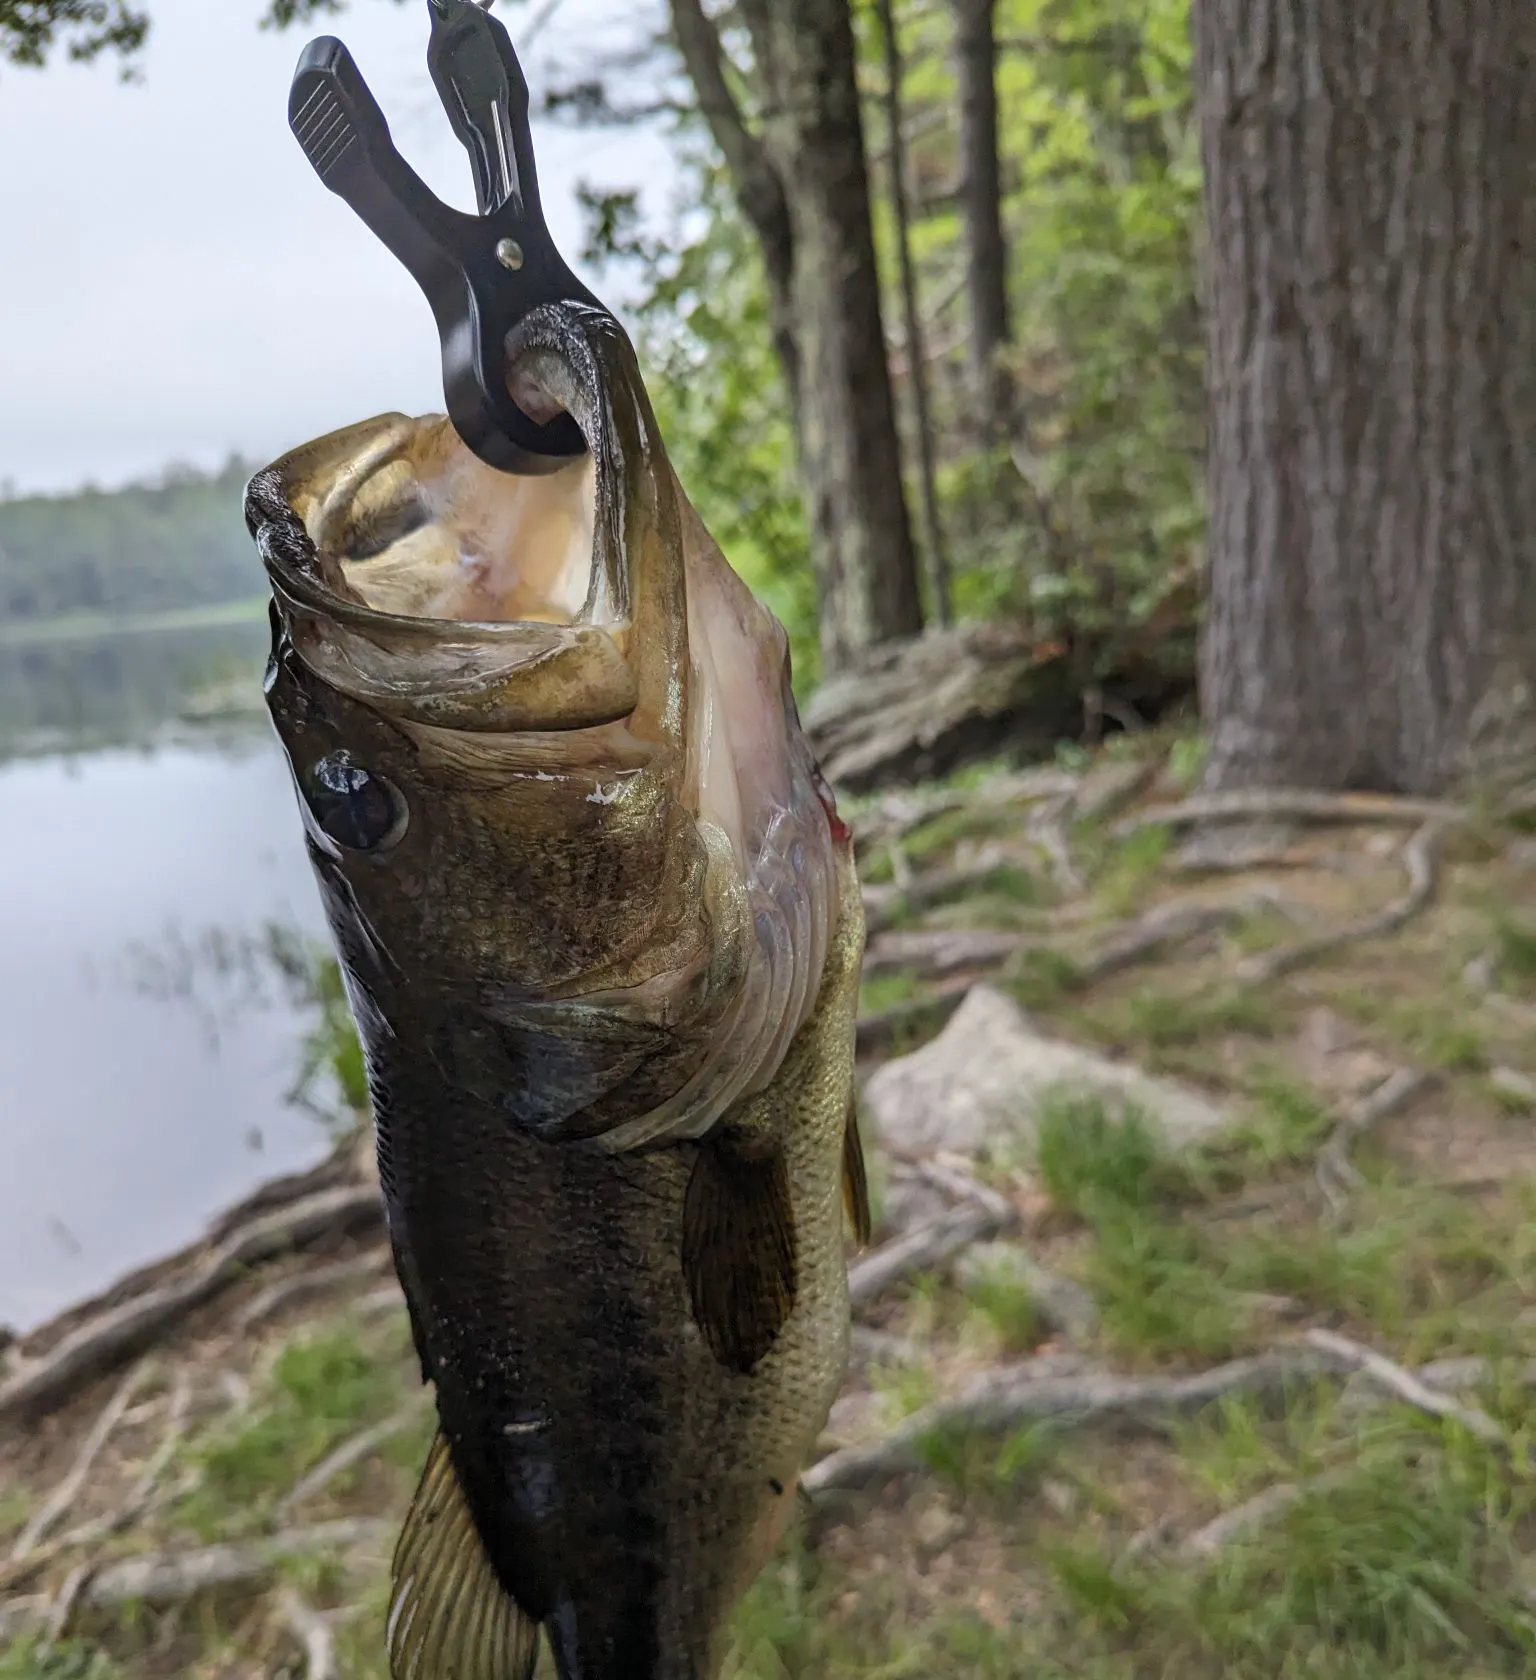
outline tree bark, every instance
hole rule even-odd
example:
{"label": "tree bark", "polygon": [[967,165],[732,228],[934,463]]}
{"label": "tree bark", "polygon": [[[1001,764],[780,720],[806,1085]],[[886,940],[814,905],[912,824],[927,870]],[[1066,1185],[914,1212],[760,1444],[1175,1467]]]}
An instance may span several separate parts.
{"label": "tree bark", "polygon": [[1007,252],[1002,220],[998,106],[996,84],[995,0],[952,0],[961,182],[961,205],[966,233],[967,286],[971,324],[970,349],[973,388],[983,432],[991,440],[1007,434],[1013,416],[1014,380],[1002,356],[1012,337],[1007,277]]}
{"label": "tree bark", "polygon": [[851,17],[847,0],[742,0],[738,11],[750,34],[762,109],[761,133],[752,132],[731,93],[718,33],[698,0],[669,0],[674,33],[717,144],[726,158],[741,207],[764,250],[776,346],[789,376],[818,587],[823,668],[830,674],[842,669],[859,649],[922,629],[917,569],[905,496],[874,249]]}
{"label": "tree bark", "polygon": [[1207,375],[1211,410],[1209,604],[1202,658],[1202,699],[1210,736],[1207,784],[1430,792],[1465,773],[1479,713],[1511,669],[1528,682],[1536,659],[1531,638],[1536,498],[1536,11],[1527,0],[1195,0],[1195,21],[1209,243]]}
{"label": "tree bark", "polygon": [[907,377],[912,407],[912,428],[919,458],[919,477],[928,573],[930,617],[943,629],[951,622],[950,575],[947,549],[937,495],[933,429],[929,402],[927,356],[919,309],[911,243],[903,123],[903,90],[904,68],[893,0],[877,0],[877,10],[884,43],[886,82],[884,101],[888,139],[887,171],[899,271]]}

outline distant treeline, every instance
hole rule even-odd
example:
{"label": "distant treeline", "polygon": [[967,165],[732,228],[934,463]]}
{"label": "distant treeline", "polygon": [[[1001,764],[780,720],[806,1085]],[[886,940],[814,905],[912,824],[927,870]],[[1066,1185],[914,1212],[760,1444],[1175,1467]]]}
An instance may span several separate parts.
{"label": "distant treeline", "polygon": [[259,563],[244,527],[240,498],[253,467],[234,458],[212,475],[189,468],[170,469],[157,480],[112,491],[88,489],[73,494],[0,500],[0,618],[43,618],[70,612],[136,613],[222,602],[260,593],[263,582]]}

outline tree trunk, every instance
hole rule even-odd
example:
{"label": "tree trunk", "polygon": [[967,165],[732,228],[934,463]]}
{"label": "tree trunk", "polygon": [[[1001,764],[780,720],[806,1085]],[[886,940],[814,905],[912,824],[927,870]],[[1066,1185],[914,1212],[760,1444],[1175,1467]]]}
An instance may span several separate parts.
{"label": "tree trunk", "polygon": [[1479,713],[1510,666],[1528,680],[1536,660],[1531,643],[1536,499],[1536,12],[1529,0],[1195,0],[1195,18],[1209,236],[1210,582],[1201,692],[1210,738],[1207,783],[1430,792],[1464,773]]}
{"label": "tree trunk", "polygon": [[967,286],[971,323],[970,354],[974,395],[982,428],[990,439],[1005,435],[1013,418],[1014,384],[1002,355],[1011,338],[1006,247],[1002,223],[998,109],[996,83],[995,0],[952,0],[962,202],[967,248]]}
{"label": "tree trunk", "polygon": [[892,0],[876,0],[885,53],[886,84],[884,101],[888,139],[887,173],[898,263],[908,387],[912,404],[912,428],[919,458],[919,478],[927,559],[930,616],[942,629],[951,621],[950,577],[947,550],[937,495],[933,429],[929,401],[926,347],[921,322],[911,244],[905,149],[902,142],[904,64]]}
{"label": "tree trunk", "polygon": [[744,0],[738,9],[751,37],[763,116],[760,136],[748,127],[731,93],[718,35],[698,0],[670,0],[674,32],[713,135],[729,166],[740,203],[765,253],[776,345],[790,379],[820,605],[823,668],[834,674],[861,648],[922,629],[917,569],[905,497],[875,258],[851,18],[848,0]]}

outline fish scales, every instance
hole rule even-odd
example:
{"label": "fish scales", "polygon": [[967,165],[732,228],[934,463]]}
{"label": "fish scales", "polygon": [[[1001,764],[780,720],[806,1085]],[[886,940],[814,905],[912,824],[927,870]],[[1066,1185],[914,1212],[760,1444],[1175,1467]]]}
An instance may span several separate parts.
{"label": "fish scales", "polygon": [[869,1216],[853,1110],[853,1039],[864,925],[850,842],[798,725],[783,631],[732,574],[672,476],[627,339],[601,313],[560,305],[531,316],[508,351],[513,388],[570,411],[588,439],[588,457],[541,478],[513,479],[476,463],[442,420],[383,416],[296,451],[251,481],[246,513],[274,586],[274,648],[266,685],[366,1058],[391,1244],[440,1426],[395,1555],[388,1642],[394,1680],[524,1680],[545,1637],[562,1680],[716,1680],[734,1606],[773,1549],[847,1364],[846,1204],[861,1235]]}

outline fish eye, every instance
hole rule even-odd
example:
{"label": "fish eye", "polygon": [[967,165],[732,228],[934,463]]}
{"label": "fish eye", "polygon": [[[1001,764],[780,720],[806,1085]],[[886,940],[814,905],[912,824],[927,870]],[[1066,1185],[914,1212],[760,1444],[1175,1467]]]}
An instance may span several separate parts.
{"label": "fish eye", "polygon": [[393,784],[352,761],[350,754],[340,750],[317,761],[307,778],[306,799],[319,827],[337,845],[355,852],[376,853],[393,847],[405,834],[409,816],[405,801]]}

